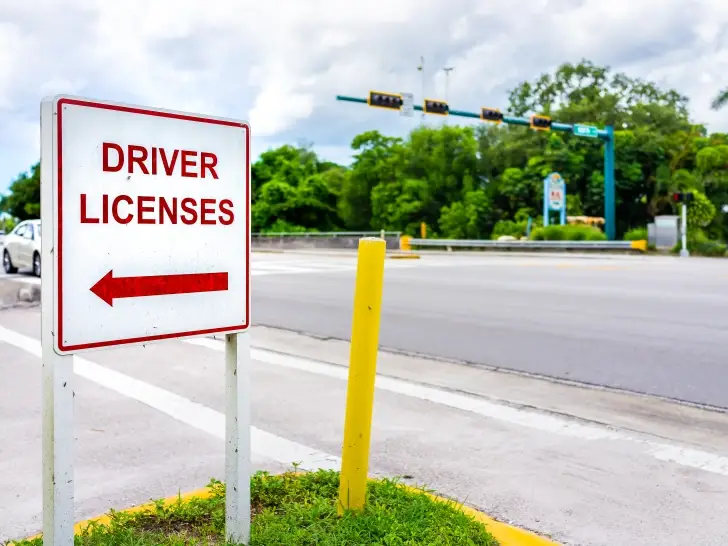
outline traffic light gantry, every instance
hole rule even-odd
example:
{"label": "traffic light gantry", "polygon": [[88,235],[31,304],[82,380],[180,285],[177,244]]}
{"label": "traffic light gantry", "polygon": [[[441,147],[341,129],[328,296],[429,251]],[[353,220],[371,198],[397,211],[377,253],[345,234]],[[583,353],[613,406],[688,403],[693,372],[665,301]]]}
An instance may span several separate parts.
{"label": "traffic light gantry", "polygon": [[539,115],[532,115],[530,118],[530,128],[535,130],[542,131],[547,131],[551,130],[552,122],[551,118],[549,116]]}
{"label": "traffic light gantry", "polygon": [[480,120],[496,123],[502,123],[504,118],[503,113],[499,109],[491,108],[481,108]]}
{"label": "traffic light gantry", "polygon": [[447,102],[438,100],[429,99],[425,99],[424,104],[424,112],[426,113],[438,115],[449,115],[449,107]]}
{"label": "traffic light gantry", "polygon": [[[538,131],[548,131],[553,130],[567,132],[573,132],[574,126],[570,124],[564,124],[554,123],[549,116],[538,114],[525,118],[506,116],[497,108],[483,107],[479,113],[475,113],[451,110],[447,101],[436,99],[425,99],[422,106],[416,105],[411,106],[413,110],[435,115],[446,116],[451,115],[463,117],[476,118],[486,122],[497,123],[504,123],[525,126]],[[355,102],[365,102],[368,106],[384,109],[402,111],[404,104],[404,99],[402,93],[393,93],[378,91],[370,91],[367,99],[359,99],[352,97],[337,96],[337,100],[343,100]],[[597,136],[603,139],[606,135],[606,131],[599,131]]]}
{"label": "traffic light gantry", "polygon": [[372,107],[384,108],[386,109],[401,110],[403,103],[403,98],[401,94],[388,93],[375,91],[370,91],[367,101],[367,104]]}
{"label": "traffic light gantry", "polygon": [[[478,113],[451,109],[447,101],[432,99],[425,99],[422,106],[413,103],[406,108],[434,115],[464,117],[498,124],[503,123],[526,127],[538,131],[553,131],[570,133],[578,137],[586,137],[598,139],[604,142],[604,174],[605,230],[608,240],[616,239],[616,191],[614,171],[615,155],[615,146],[614,129],[611,125],[601,129],[593,126],[554,122],[548,115],[534,114],[527,118],[504,115],[499,109],[483,107]],[[405,107],[403,94],[371,91],[366,99],[357,97],[337,95],[336,100],[366,104],[373,107],[402,111]]]}

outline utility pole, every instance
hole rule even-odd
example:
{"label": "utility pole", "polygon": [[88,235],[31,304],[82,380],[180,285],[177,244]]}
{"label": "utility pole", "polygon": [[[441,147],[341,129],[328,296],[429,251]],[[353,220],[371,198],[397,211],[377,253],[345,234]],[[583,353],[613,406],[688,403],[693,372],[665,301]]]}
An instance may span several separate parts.
{"label": "utility pole", "polygon": [[694,194],[691,192],[677,192],[673,194],[673,201],[681,204],[681,220],[680,225],[681,244],[680,257],[688,257],[690,254],[687,245],[687,205],[694,200]]}
{"label": "utility pole", "polygon": [[449,103],[449,75],[452,70],[454,70],[454,67],[444,67],[443,69],[445,73],[445,101]]}
{"label": "utility pole", "polygon": [[[450,72],[455,68],[453,67],[444,67],[443,69],[445,73],[445,102],[448,103],[449,89],[449,76]],[[447,124],[447,118],[445,118],[445,124]]]}
{"label": "utility pole", "polygon": [[[421,73],[421,82],[422,102],[425,98],[425,84],[426,80],[425,75],[425,61],[424,56],[421,56],[420,64],[417,68]],[[424,123],[426,114],[423,110],[421,117],[423,123]]]}

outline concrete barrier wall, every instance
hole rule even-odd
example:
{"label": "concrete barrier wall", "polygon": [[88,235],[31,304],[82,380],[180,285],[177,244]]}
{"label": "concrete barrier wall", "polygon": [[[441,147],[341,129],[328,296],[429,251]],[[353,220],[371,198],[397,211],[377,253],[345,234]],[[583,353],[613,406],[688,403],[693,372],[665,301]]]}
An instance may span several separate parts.
{"label": "concrete barrier wall", "polygon": [[[271,249],[292,250],[296,249],[357,250],[359,238],[370,236],[379,236],[379,233],[362,233],[360,234],[328,234],[324,235],[314,234],[288,234],[280,235],[276,234],[268,235],[252,234],[252,249]],[[386,246],[388,250],[399,250],[399,234],[385,234]]]}

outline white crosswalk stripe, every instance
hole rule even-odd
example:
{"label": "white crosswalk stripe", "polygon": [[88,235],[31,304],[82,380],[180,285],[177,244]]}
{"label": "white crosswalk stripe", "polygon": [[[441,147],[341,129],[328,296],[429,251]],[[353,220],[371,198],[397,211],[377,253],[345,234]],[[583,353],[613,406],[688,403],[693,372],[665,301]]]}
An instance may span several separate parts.
{"label": "white crosswalk stripe", "polygon": [[[316,274],[355,271],[357,266],[357,258],[316,259],[298,257],[294,258],[263,258],[253,255],[251,263],[251,276],[258,276],[292,274]],[[415,267],[422,264],[417,261],[409,260],[386,260],[384,269],[401,269]],[[7,275],[0,272],[0,279],[7,279],[13,281],[40,284],[40,278],[35,277],[28,274],[21,274]],[[431,263],[427,265],[436,265]]]}

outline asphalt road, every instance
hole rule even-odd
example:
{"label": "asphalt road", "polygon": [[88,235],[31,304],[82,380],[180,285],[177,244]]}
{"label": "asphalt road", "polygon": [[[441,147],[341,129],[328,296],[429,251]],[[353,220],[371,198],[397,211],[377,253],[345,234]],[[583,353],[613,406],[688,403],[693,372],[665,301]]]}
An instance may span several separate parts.
{"label": "asphalt road", "polygon": [[[578,387],[459,364],[383,353],[379,355],[370,470],[374,475],[399,476],[470,504],[496,517],[547,534],[562,544],[585,546],[628,544],[635,546],[725,546],[728,538],[724,515],[728,506],[728,414],[687,407],[653,398]],[[202,487],[213,477],[224,478],[224,358],[221,341],[204,338],[90,352],[76,359],[73,382],[75,422],[75,502],[77,519]],[[256,326],[252,330],[252,449],[255,468],[280,471],[298,461],[304,469],[339,468],[349,349],[347,342],[320,340]],[[0,541],[38,532],[41,519],[41,406],[40,315],[37,307],[0,310],[0,474]],[[290,282],[289,275],[258,263],[254,273],[283,287]],[[307,263],[297,275],[316,277],[315,263]]]}
{"label": "asphalt road", "polygon": [[[728,408],[728,260],[663,258],[626,256],[579,258],[564,256],[505,257],[495,256],[471,257],[428,256],[408,267],[395,267],[391,259],[387,264],[380,342],[385,347],[580,382],[666,397]],[[347,340],[350,335],[354,269],[302,274],[295,267],[315,267],[315,262],[336,263],[352,258],[327,258],[287,254],[266,256],[265,262],[273,264],[275,275],[262,274],[253,279],[253,319],[255,323]]]}

